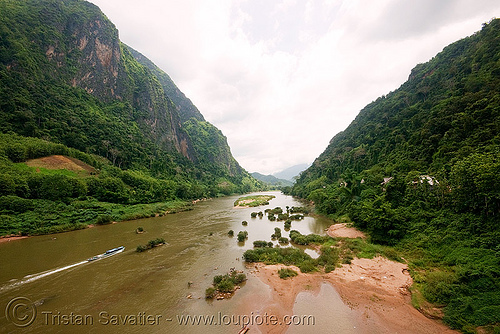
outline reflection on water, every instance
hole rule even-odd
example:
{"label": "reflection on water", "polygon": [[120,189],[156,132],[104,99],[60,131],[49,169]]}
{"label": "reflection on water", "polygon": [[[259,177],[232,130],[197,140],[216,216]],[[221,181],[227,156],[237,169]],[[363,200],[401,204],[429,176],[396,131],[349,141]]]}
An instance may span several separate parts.
{"label": "reflection on water", "polygon": [[[0,244],[0,297],[0,333],[15,331],[16,327],[8,322],[3,311],[11,299],[22,296],[28,298],[36,304],[37,316],[33,324],[23,329],[23,333],[86,333],[90,332],[107,333],[200,333],[234,333],[237,327],[224,325],[178,325],[178,317],[185,315],[205,315],[230,314],[245,302],[245,296],[262,293],[262,283],[251,280],[230,300],[207,302],[204,298],[205,289],[210,286],[214,275],[224,274],[233,267],[239,270],[246,270],[240,258],[244,250],[252,248],[254,240],[270,240],[275,227],[281,227],[284,238],[289,236],[283,228],[283,222],[271,222],[265,218],[250,218],[250,213],[280,206],[301,206],[300,202],[276,192],[271,193],[276,196],[269,205],[256,208],[233,208],[235,196],[199,202],[192,211],[159,217],[125,222],[54,235],[36,237]],[[331,222],[323,218],[306,217],[302,222],[292,221],[292,228],[304,234],[313,233],[322,234]],[[156,238],[164,238],[168,244],[139,254],[134,251],[136,247]],[[121,245],[125,246],[125,251],[100,261],[84,262],[90,257]],[[227,235],[228,230],[248,231],[248,240],[242,244]],[[37,273],[50,274],[17,286],[15,284]],[[92,319],[93,323],[73,323],[79,319]],[[147,232],[136,235],[135,229],[140,226]],[[102,315],[109,320],[115,315],[116,323],[104,321]],[[159,321],[147,324],[148,316]],[[242,220],[248,221],[248,226],[242,226]],[[140,324],[142,318],[146,323]]]}
{"label": "reflection on water", "polygon": [[[355,312],[344,304],[340,296],[330,284],[323,283],[319,292],[316,296],[313,292],[300,292],[297,296],[293,310],[294,314],[301,317],[296,319],[295,324],[290,326],[287,332],[291,334],[308,333],[316,332],[317,333],[330,333],[355,334],[360,332],[356,328]],[[310,314],[314,317],[309,318]]]}

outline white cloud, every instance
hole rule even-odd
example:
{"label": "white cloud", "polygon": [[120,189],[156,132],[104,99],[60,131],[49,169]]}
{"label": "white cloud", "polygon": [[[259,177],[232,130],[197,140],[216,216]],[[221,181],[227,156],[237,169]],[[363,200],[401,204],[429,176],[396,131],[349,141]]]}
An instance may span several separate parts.
{"label": "white cloud", "polygon": [[427,61],[445,46],[480,29],[482,24],[500,13],[500,3],[495,0],[418,1],[398,0],[313,0],[305,1],[285,0],[278,2],[263,0],[225,0],[217,1],[189,0],[146,0],[138,3],[132,0],[93,0],[116,25],[123,41],[147,56],[169,74],[183,92],[196,104],[207,120],[222,130],[227,137],[233,154],[243,167],[251,172],[272,173],[295,164],[311,162],[324,150],[333,136],[344,129],[365,105],[402,84],[416,64]]}

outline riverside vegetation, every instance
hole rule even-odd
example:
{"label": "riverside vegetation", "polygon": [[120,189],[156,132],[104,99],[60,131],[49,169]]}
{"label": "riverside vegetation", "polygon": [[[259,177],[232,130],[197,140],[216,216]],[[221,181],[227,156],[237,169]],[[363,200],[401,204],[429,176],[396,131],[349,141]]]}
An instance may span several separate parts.
{"label": "riverside vegetation", "polygon": [[[339,221],[350,222],[369,234],[371,241],[382,246],[391,245],[408,260],[413,281],[413,303],[418,309],[425,299],[443,310],[445,324],[467,333],[483,332],[500,333],[500,49],[500,20],[495,19],[483,26],[482,30],[449,46],[427,63],[418,65],[412,70],[408,80],[398,89],[378,99],[364,108],[346,130],[336,135],[326,149],[286,192],[314,202],[317,210]],[[277,261],[284,250],[259,249],[246,254],[249,260]],[[308,237],[297,236],[307,242]],[[294,262],[308,261],[297,258]]]}
{"label": "riverside vegetation", "polygon": [[229,297],[238,289],[240,284],[247,280],[246,275],[240,271],[232,270],[228,274],[222,275],[218,275],[213,278],[213,286],[206,289],[205,294],[206,299],[223,299]]}
{"label": "riverside vegetation", "polygon": [[273,195],[251,195],[253,196],[248,196],[242,197],[238,199],[234,202],[234,206],[238,206],[245,207],[243,206],[254,207],[264,205],[268,205],[270,200],[276,197]]}
{"label": "riverside vegetation", "polygon": [[[204,120],[203,116],[175,85],[169,77],[144,56],[119,41],[117,29],[96,6],[86,1],[68,0],[0,0],[0,164],[0,235],[52,233],[81,228],[91,224],[153,216],[188,208],[188,200],[261,190],[265,187],[241,168],[232,156],[226,139],[220,130]],[[60,166],[31,168],[25,164],[31,159],[48,158],[58,155],[84,162],[87,172],[72,171]]]}
{"label": "riverside vegetation", "polygon": [[137,246],[136,251],[137,252],[143,252],[150,249],[154,248],[158,246],[165,245],[166,243],[165,239],[161,238],[157,238],[157,239],[150,240],[146,245],[141,245]]}

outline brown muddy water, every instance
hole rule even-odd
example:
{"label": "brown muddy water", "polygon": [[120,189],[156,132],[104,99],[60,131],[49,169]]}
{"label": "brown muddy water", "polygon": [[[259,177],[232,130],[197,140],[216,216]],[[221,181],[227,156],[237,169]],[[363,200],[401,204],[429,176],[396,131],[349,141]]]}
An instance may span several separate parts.
{"label": "brown muddy water", "polygon": [[[264,301],[271,288],[252,276],[231,299],[219,301],[205,301],[204,296],[205,289],[210,286],[214,276],[227,273],[231,267],[248,272],[241,258],[243,251],[252,248],[254,240],[270,240],[275,227],[281,227],[283,236],[288,237],[282,222],[271,222],[266,218],[251,218],[249,213],[279,206],[301,206],[301,202],[277,192],[270,192],[277,197],[268,205],[255,208],[232,208],[238,195],[196,203],[194,210],[166,216],[130,221],[60,234],[34,237],[0,244],[0,333],[222,333],[237,333],[243,322],[251,319],[255,314],[235,314],[235,310],[244,309],[246,299],[261,296]],[[306,217],[302,222],[292,221],[292,228],[304,234],[312,233],[321,234],[333,222],[324,218]],[[312,297],[301,295],[298,301],[296,312],[318,313],[318,322],[324,317],[324,310],[315,310]],[[164,238],[168,244],[142,253],[135,252],[136,247],[156,238]],[[98,261],[86,262],[88,258],[119,246],[126,246],[123,252]],[[237,242],[236,233],[244,230],[248,231],[248,240],[243,244]],[[335,296],[336,292],[330,287],[326,287],[325,294]],[[140,235],[134,232],[140,225],[146,232]],[[232,229],[236,234],[233,238],[228,237],[227,232]],[[248,226],[242,226],[242,220],[248,221]],[[207,325],[207,318],[193,318],[201,316],[209,316]]]}

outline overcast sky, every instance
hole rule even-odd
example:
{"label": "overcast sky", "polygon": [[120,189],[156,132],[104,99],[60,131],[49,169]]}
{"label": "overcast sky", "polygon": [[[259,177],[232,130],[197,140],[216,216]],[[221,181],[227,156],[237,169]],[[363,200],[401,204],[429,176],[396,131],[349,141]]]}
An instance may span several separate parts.
{"label": "overcast sky", "polygon": [[237,161],[249,172],[274,173],[296,164],[312,162],[326,147],[333,136],[347,127],[363,107],[378,97],[396,89],[404,82],[415,65],[429,60],[449,44],[481,29],[481,25],[500,15],[500,0],[210,0],[92,0],[117,27],[122,41],[145,55],[166,72],[198,108],[207,120],[222,130]]}

